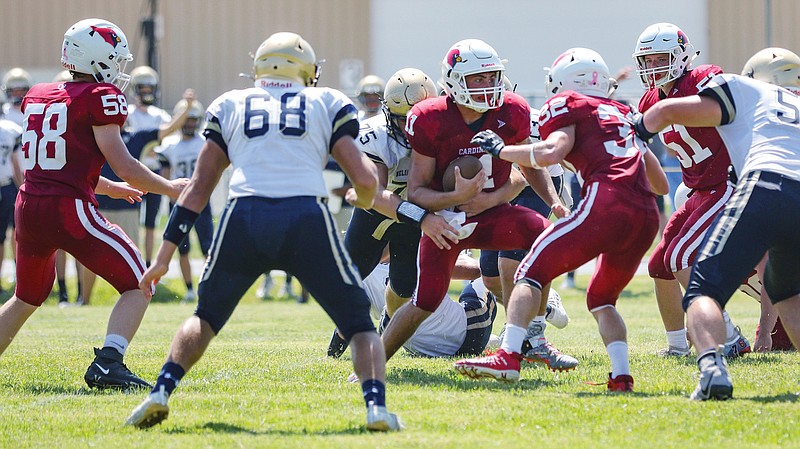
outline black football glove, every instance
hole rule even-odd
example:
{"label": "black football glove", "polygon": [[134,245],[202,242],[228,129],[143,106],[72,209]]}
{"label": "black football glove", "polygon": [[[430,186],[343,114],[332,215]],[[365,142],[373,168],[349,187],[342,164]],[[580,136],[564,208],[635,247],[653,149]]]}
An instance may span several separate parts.
{"label": "black football glove", "polygon": [[654,133],[647,130],[643,122],[644,114],[636,114],[634,117],[633,126],[635,134],[641,139],[649,144],[652,140],[652,138],[658,133]]}
{"label": "black football glove", "polygon": [[478,133],[471,139],[471,143],[479,145],[483,151],[496,158],[500,158],[500,153],[505,146],[503,139],[494,132],[490,130],[485,130]]}

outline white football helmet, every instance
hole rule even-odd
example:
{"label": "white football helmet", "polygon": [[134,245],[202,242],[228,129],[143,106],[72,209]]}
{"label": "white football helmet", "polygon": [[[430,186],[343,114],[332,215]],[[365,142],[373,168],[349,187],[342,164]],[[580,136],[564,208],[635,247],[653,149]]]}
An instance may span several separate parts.
{"label": "white football helmet", "polygon": [[56,74],[52,80],[52,82],[57,83],[61,83],[74,80],[70,72],[66,70],[63,70]]}
{"label": "white football helmet", "polygon": [[764,49],[756,53],[747,61],[742,71],[742,75],[785,88],[797,93],[800,89],[800,57],[793,52],[782,48],[773,47]]}
{"label": "white football helmet", "polygon": [[20,105],[24,96],[33,84],[33,80],[28,72],[21,68],[13,68],[4,75],[2,82],[2,88],[10,102],[16,105]]}
{"label": "white football helmet", "polygon": [[381,96],[384,90],[386,83],[383,79],[375,75],[367,75],[358,82],[356,93],[358,100],[364,108],[367,113],[372,114],[377,113],[381,106]]}
{"label": "white football helmet", "polygon": [[436,87],[431,79],[421,70],[413,68],[405,68],[394,73],[386,84],[383,94],[383,110],[386,117],[389,135],[406,148],[410,148],[404,133],[406,115],[415,104],[423,100],[437,96]]}
{"label": "white football helmet", "polygon": [[319,68],[313,48],[300,35],[289,32],[279,32],[272,35],[262,42],[255,54],[253,66],[254,78],[273,77],[283,78],[301,82],[306,86],[315,86],[319,77]]}
{"label": "white football helmet", "polygon": [[[484,41],[476,39],[466,39],[458,42],[451,47],[442,62],[442,81],[445,93],[457,103],[482,113],[502,106],[504,98],[503,76],[505,71],[504,62],[498,56],[496,51]],[[465,77],[476,73],[497,72],[496,85],[485,88],[468,88]],[[474,97],[482,98],[477,101]]]}
{"label": "white football helmet", "polygon": [[159,75],[154,69],[148,66],[138,66],[133,69],[130,74],[130,83],[133,87],[135,94],[144,105],[152,105],[157,102],[159,94]]}
{"label": "white football helmet", "polygon": [[572,48],[561,54],[547,71],[545,86],[547,95],[551,96],[561,92],[571,90],[586,95],[608,98],[616,83],[611,76],[608,68],[602,57],[595,51],[584,48]]}
{"label": "white football helmet", "polygon": [[106,20],[93,18],[79,21],[67,30],[64,36],[61,61],[63,67],[72,72],[82,73],[92,75],[97,82],[103,82],[115,84],[120,90],[124,90],[131,77],[124,72],[125,65],[134,58],[129,50],[127,38],[121,29],[116,25]]}
{"label": "white football helmet", "polygon": [[[680,77],[689,69],[694,58],[699,54],[690,42],[686,34],[678,26],[668,23],[659,23],[647,27],[641,34],[638,39],[635,50],[632,56],[636,65],[642,87],[648,89],[660,87]],[[668,54],[670,59],[667,66],[648,68],[645,63],[645,55]]]}

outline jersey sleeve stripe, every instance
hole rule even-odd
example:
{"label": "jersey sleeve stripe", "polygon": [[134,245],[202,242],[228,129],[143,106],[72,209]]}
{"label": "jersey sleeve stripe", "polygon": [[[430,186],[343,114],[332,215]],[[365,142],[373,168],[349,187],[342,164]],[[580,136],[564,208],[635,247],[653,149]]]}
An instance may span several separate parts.
{"label": "jersey sleeve stripe", "polygon": [[217,117],[212,116],[207,120],[203,134],[206,139],[215,142],[228,156],[228,147],[226,142],[225,142],[221,133],[221,126]]}
{"label": "jersey sleeve stripe", "polygon": [[[344,126],[348,121],[355,120],[358,126],[358,114],[357,110],[354,105],[348,104],[338,111],[338,112],[334,118],[332,125],[333,134],[337,133],[340,127]],[[357,125],[356,134],[353,135],[354,138],[357,137],[358,127]]]}
{"label": "jersey sleeve stripe", "polygon": [[704,89],[698,93],[698,95],[707,97],[716,101],[720,105],[722,114],[721,125],[725,125],[731,123],[735,119],[736,111],[736,105],[729,87],[727,83],[717,84],[712,82]]}
{"label": "jersey sleeve stripe", "polygon": [[354,105],[348,104],[338,111],[334,119],[332,125],[332,135],[330,141],[328,150],[330,151],[339,138],[348,135],[355,139],[358,135],[359,129],[358,115],[357,110]]}
{"label": "jersey sleeve stripe", "polygon": [[375,163],[384,165],[388,165],[378,156],[370,153],[365,153],[365,154],[369,159]]}

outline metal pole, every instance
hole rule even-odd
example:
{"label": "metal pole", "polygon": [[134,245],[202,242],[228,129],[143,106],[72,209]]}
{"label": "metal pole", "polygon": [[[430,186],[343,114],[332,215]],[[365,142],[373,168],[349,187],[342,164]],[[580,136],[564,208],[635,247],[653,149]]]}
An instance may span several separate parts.
{"label": "metal pole", "polygon": [[771,47],[772,45],[772,0],[765,0],[765,27],[766,43],[766,47]]}
{"label": "metal pole", "polygon": [[142,34],[147,43],[147,64],[155,70],[158,71],[158,51],[155,32],[155,24],[157,8],[157,0],[149,0],[149,15],[141,21]]}

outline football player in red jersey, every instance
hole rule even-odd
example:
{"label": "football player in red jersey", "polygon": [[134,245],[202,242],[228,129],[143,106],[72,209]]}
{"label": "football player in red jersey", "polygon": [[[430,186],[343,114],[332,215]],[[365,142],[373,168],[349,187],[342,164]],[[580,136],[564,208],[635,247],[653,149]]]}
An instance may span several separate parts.
{"label": "football player in red jersey", "polygon": [[597,322],[599,331],[611,361],[612,368],[607,385],[610,391],[633,391],[633,379],[630,374],[625,323],[615,307],[619,295],[634,275],[642,257],[649,248],[658,230],[659,218],[654,193],[663,194],[669,190],[666,177],[657,159],[634,135],[631,124],[632,114],[629,107],[607,98],[614,83],[603,60],[595,51],[576,47],[559,56],[553,64],[547,85],[548,93],[555,94],[541,108],[540,127],[542,141],[531,145],[505,146],[502,138],[482,130],[472,141],[494,156],[524,166],[535,167],[561,163],[573,169],[584,179],[583,198],[574,212],[542,233],[520,265],[515,276],[515,285],[507,309],[507,324],[500,351],[486,357],[455,362],[456,370],[470,377],[490,377],[505,381],[518,381],[522,348],[527,326],[547,294],[551,280],[598,257],[595,272],[587,288],[587,305]]}
{"label": "football player in red jersey", "polygon": [[62,66],[73,74],[74,82],[38,84],[29,91],[21,105],[25,115],[21,148],[25,178],[16,201],[17,281],[15,295],[0,308],[0,354],[5,350],[24,323],[47,298],[55,277],[55,255],[57,248],[69,252],[86,267],[104,278],[120,292],[121,296],[111,314],[103,349],[95,349],[95,358],[84,376],[88,386],[102,388],[121,388],[149,385],[130,371],[122,362],[124,354],[142,319],[148,303],[138,285],[146,267],[135,243],[119,228],[98,214],[95,192],[139,202],[142,192],[123,183],[114,183],[99,176],[101,167],[106,161],[120,177],[143,191],[151,191],[177,197],[189,180],[168,181],[153,173],[130,155],[120,135],[120,129],[127,115],[127,106],[124,95],[114,83],[128,83],[123,64],[132,59],[124,33],[116,25],[101,19],[85,19],[70,27],[65,34],[62,50]]}
{"label": "football player in red jersey", "polygon": [[[667,335],[668,347],[658,353],[665,356],[684,356],[690,354],[681,302],[681,286],[686,288],[692,266],[704,234],[733,192],[733,186],[728,181],[729,155],[716,129],[710,128],[685,127],[675,124],[667,127],[659,133],[662,141],[677,157],[681,164],[683,183],[693,191],[683,207],[677,209],[670,218],[664,230],[662,239],[652,253],[648,265],[649,274],[654,280],[656,297]],[[640,35],[633,55],[642,86],[648,90],[640,100],[639,109],[643,114],[660,100],[694,95],[714,76],[722,72],[720,67],[713,65],[702,65],[691,69],[692,62],[698,54],[684,32],[677,26],[667,23],[659,23],[647,27]],[[727,333],[725,353],[729,358],[750,350],[750,346],[725,312]]]}
{"label": "football player in red jersey", "polygon": [[[518,95],[504,90],[503,80],[504,66],[494,49],[483,41],[468,38],[453,45],[442,62],[443,85],[446,96],[431,98],[416,104],[408,114],[405,131],[412,148],[408,188],[408,200],[421,207],[418,216],[408,218],[420,221],[427,211],[441,211],[469,203],[470,215],[455,219],[464,229],[459,242],[448,249],[441,249],[426,235],[420,241],[418,293],[416,297],[398,309],[383,336],[387,357],[391,357],[437,307],[446,294],[453,267],[460,251],[467,248],[505,250],[528,248],[534,240],[551,222],[530,209],[507,204],[523,187],[509,182],[512,166],[508,162],[496,160],[470,141],[475,132],[490,128],[512,143],[527,142],[530,130],[530,110],[524,99]],[[456,171],[455,191],[443,192],[442,177],[451,160],[471,154],[481,160],[484,169],[471,179],[465,179]],[[561,203],[545,170],[533,172],[531,178],[550,205],[554,204],[558,214],[565,215],[567,210]],[[465,230],[474,227],[471,234]]]}

